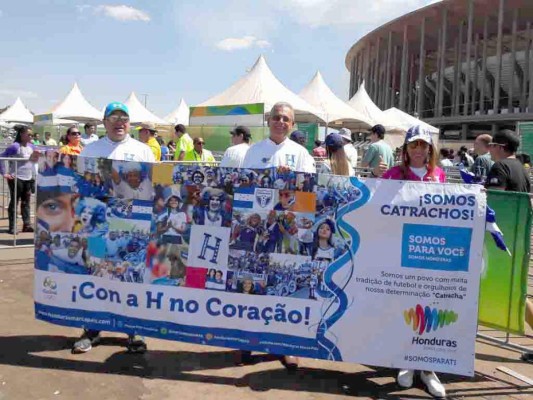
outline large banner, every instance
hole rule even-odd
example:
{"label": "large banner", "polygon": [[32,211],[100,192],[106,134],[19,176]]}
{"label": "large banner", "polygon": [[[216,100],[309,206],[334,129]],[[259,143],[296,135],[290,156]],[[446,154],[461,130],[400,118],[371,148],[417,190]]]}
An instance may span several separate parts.
{"label": "large banner", "polygon": [[63,325],[124,332],[194,343],[399,368],[410,368],[473,375],[479,282],[484,234],[485,197],[479,186],[452,185],[373,180],[267,170],[229,169],[173,164],[153,164],[64,156],[59,160],[51,152],[40,163],[37,199],[38,230],[36,234],[35,309],[37,319]]}

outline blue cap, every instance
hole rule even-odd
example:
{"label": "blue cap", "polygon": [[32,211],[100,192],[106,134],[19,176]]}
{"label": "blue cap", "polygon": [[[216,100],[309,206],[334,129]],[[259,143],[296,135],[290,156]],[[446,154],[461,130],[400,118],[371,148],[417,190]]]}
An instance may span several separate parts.
{"label": "blue cap", "polygon": [[325,142],[326,147],[327,147],[333,150],[337,150],[345,146],[344,145],[343,137],[337,133],[331,133],[326,137]]}
{"label": "blue cap", "polygon": [[128,115],[129,117],[129,112],[128,108],[125,104],[118,102],[112,102],[107,105],[107,106],[104,113],[104,118],[106,118],[115,111],[121,111]]}
{"label": "blue cap", "polygon": [[421,140],[431,145],[433,144],[431,132],[427,129],[421,126],[417,125],[413,126],[407,131],[404,143],[405,145],[418,140]]}

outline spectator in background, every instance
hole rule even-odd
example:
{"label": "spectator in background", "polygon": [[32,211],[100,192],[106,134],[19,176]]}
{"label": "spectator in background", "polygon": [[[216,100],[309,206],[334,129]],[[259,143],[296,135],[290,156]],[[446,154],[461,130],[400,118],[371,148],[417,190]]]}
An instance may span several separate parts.
{"label": "spectator in background", "polygon": [[34,133],[33,140],[30,142],[35,145],[39,145],[43,144],[40,139],[40,134],[38,133]]}
{"label": "spectator in background", "polygon": [[373,170],[380,165],[380,160],[390,168],[394,165],[394,159],[391,147],[383,140],[385,135],[385,128],[381,125],[378,124],[371,128],[371,132],[370,139],[371,143],[364,157],[363,157],[361,165],[365,168],[369,167]]}
{"label": "spectator in background", "polygon": [[173,140],[169,140],[167,144],[167,146],[169,150],[170,155],[172,155],[173,156],[176,149],[176,145],[174,141]]}
{"label": "spectator in background", "polygon": [[238,126],[230,131],[232,146],[227,149],[224,154],[219,167],[234,168],[241,168],[245,157],[248,150],[250,146],[251,135],[249,129],[244,126]]}
{"label": "spectator in background", "polygon": [[477,156],[470,170],[474,173],[475,177],[481,182],[485,182],[488,173],[493,166],[494,162],[489,151],[489,145],[492,141],[492,137],[488,134],[483,134],[476,137],[474,144],[474,150]]}
{"label": "spectator in background", "polygon": [[149,146],[151,150],[154,155],[156,161],[161,161],[161,148],[158,142],[155,137],[157,130],[154,123],[148,122],[142,122],[136,129],[139,133],[139,141]]}
{"label": "spectator in background", "polygon": [[193,149],[185,153],[185,155],[182,161],[188,161],[205,163],[210,162],[215,162],[216,160],[210,150],[204,149],[205,143],[204,139],[196,137],[193,141]]}
{"label": "spectator in background", "polygon": [[440,167],[446,168],[453,167],[453,163],[450,159],[450,149],[448,148],[442,148],[440,151],[440,158],[439,163]]}
{"label": "spectator in background", "polygon": [[169,154],[170,154],[168,146],[165,143],[163,139],[159,136],[157,136],[156,139],[161,149],[161,161],[164,161],[169,160]]}
{"label": "spectator in background", "polygon": [[345,153],[345,144],[343,138],[337,133],[332,133],[327,136],[325,141],[328,160],[323,161],[320,173],[328,173],[336,175],[349,176],[355,176],[354,170]]}
{"label": "spectator in background", "polygon": [[85,146],[95,141],[99,140],[99,138],[97,134],[96,135],[97,129],[97,128],[96,124],[92,123],[89,122],[84,125],[84,131],[85,133],[81,135],[81,142],[82,146]]}
{"label": "spectator in background", "polygon": [[469,169],[473,166],[474,162],[473,158],[468,154],[468,148],[465,146],[461,146],[461,147],[457,155],[459,163],[459,164],[463,164],[465,168]]}
{"label": "spectator in background", "polygon": [[492,158],[495,162],[488,174],[485,186],[489,189],[491,189],[529,193],[531,189],[529,177],[521,162],[517,159],[515,155],[520,143],[519,139],[512,131],[504,130],[497,133],[489,144],[490,153]]}
{"label": "spectator in background", "polygon": [[516,158],[523,164],[524,168],[529,169],[531,168],[531,159],[529,155],[524,153],[521,153],[516,155]]}
{"label": "spectator in background", "polygon": [[314,145],[315,143],[315,147],[312,152],[313,157],[318,157],[323,158],[327,156],[327,153],[325,148],[320,140],[315,140]]}
{"label": "spectator in background", "polygon": [[307,141],[306,134],[303,132],[299,130],[294,130],[290,135],[290,140],[291,140],[299,144],[304,147],[306,147]]}
{"label": "spectator in background", "polygon": [[57,146],[57,142],[51,137],[51,132],[47,131],[43,134],[45,135],[44,145],[49,146]]}
{"label": "spectator in background", "polygon": [[179,161],[183,161],[186,153],[192,151],[194,148],[193,144],[193,140],[187,132],[185,126],[182,124],[177,124],[174,129],[175,129],[175,134],[177,138],[175,151],[174,154],[174,160]]}
{"label": "spectator in background", "polygon": [[79,155],[83,149],[81,145],[81,133],[76,125],[73,125],[67,129],[66,137],[67,143],[60,148],[59,152],[63,154],[74,155]]}
{"label": "spectator in background", "polygon": [[[8,233],[13,235],[16,224],[16,210],[20,199],[23,223],[23,232],[34,232],[30,218],[30,204],[31,194],[34,189],[35,182],[34,177],[35,170],[33,162],[28,161],[26,162],[18,162],[16,168],[14,162],[9,162],[9,171],[4,173],[4,162],[0,162],[0,171],[8,183],[10,194],[10,202],[8,208],[8,214],[9,226]],[[34,150],[32,142],[32,129],[24,125],[19,125],[14,128],[17,132],[13,143],[0,155],[0,157],[9,157],[30,159]],[[15,184],[16,186],[16,199],[15,196]]]}
{"label": "spectator in background", "polygon": [[342,139],[344,144],[344,151],[347,158],[352,168],[356,168],[358,163],[358,153],[353,145],[352,134],[350,130],[346,128],[341,128],[338,133]]}

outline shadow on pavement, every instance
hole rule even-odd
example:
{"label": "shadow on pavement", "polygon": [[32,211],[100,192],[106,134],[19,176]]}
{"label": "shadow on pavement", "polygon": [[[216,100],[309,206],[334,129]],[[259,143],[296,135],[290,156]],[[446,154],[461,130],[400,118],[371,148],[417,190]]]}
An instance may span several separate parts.
{"label": "shadow on pavement", "polygon": [[[399,389],[395,382],[390,380],[384,384],[373,382],[379,378],[394,378],[396,370],[381,368],[354,373],[348,373],[340,371],[309,368],[301,368],[291,373],[279,364],[279,368],[248,373],[241,377],[228,377],[205,374],[195,374],[196,371],[236,368],[234,364],[235,350],[204,352],[150,350],[143,355],[128,354],[124,348],[127,339],[104,337],[100,346],[119,346],[118,351],[102,362],[84,359],[84,354],[74,356],[70,354],[70,348],[76,338],[72,337],[41,335],[31,336],[0,336],[0,364],[36,368],[75,371],[89,373],[107,373],[140,377],[146,379],[161,379],[248,387],[255,391],[268,391],[273,389],[344,395],[376,397],[383,399],[400,399],[402,396],[389,394]],[[478,375],[471,379],[451,375],[441,374],[442,383],[461,382],[478,382],[487,381],[486,377]],[[278,357],[271,355],[255,355],[255,363],[275,361]],[[68,351],[62,358],[47,354],[37,353]],[[409,394],[409,398],[430,398],[430,395],[420,396]],[[422,388],[421,383],[417,382],[414,386]],[[499,389],[511,389],[507,386]],[[521,395],[526,392],[518,391]]]}

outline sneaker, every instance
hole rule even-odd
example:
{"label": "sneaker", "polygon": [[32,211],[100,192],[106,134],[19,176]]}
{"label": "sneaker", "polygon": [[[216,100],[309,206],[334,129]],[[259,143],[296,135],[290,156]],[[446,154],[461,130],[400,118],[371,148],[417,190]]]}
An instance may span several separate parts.
{"label": "sneaker", "polygon": [[421,371],[420,376],[422,381],[426,386],[429,393],[433,396],[438,398],[442,398],[446,396],[446,392],[444,387],[435,373],[431,371],[430,372],[426,371]]}
{"label": "sneaker", "polygon": [[93,346],[96,346],[100,341],[99,331],[86,330],[78,340],[74,344],[71,350],[72,354],[78,354],[85,353],[91,350]]}
{"label": "sneaker", "polygon": [[413,386],[414,370],[402,369],[403,370],[399,370],[397,378],[398,385],[403,388],[410,388]]}
{"label": "sneaker", "polygon": [[34,232],[34,228],[30,225],[24,225],[22,231],[23,232]]}
{"label": "sneaker", "polygon": [[127,341],[127,345],[126,345],[128,352],[133,353],[143,353],[147,350],[147,346],[145,342],[143,337],[136,335],[129,335]]}

